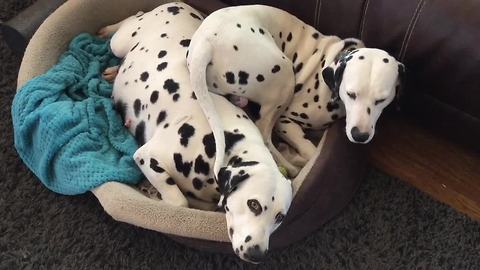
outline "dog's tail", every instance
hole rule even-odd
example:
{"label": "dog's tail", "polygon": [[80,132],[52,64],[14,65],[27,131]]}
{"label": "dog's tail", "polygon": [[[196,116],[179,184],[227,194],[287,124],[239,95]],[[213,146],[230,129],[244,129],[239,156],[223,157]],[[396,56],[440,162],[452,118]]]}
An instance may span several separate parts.
{"label": "dog's tail", "polygon": [[196,96],[200,106],[203,111],[212,130],[215,141],[216,157],[213,169],[216,178],[223,164],[225,155],[225,139],[223,126],[208,89],[206,78],[206,70],[208,65],[212,59],[213,49],[211,44],[207,39],[199,38],[189,48],[189,55],[187,60],[190,73],[190,78],[191,86]]}

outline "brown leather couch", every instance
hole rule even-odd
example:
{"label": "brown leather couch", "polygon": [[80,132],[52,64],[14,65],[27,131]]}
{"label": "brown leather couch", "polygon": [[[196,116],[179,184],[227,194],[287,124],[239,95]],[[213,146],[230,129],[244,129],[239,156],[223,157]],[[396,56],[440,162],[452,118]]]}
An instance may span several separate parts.
{"label": "brown leather couch", "polygon": [[[480,2],[475,0],[453,1],[399,0],[222,0],[227,5],[254,4],[265,4],[275,6],[288,11],[316,28],[325,34],[333,34],[342,37],[356,37],[362,39],[368,47],[384,48],[407,66],[407,81],[402,97],[400,115],[408,118],[440,135],[479,151],[480,145],[477,141],[480,136],[480,51],[478,47],[480,43]],[[219,8],[222,4],[217,1],[210,0],[204,1],[193,0],[187,1],[198,8],[209,11]]]}

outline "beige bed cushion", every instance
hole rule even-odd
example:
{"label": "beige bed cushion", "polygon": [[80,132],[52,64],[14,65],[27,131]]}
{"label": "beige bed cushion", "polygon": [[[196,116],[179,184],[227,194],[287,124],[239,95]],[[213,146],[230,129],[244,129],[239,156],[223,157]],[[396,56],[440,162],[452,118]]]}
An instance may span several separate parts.
{"label": "beige bed cushion", "polygon": [[[162,4],[173,1],[151,0],[69,0],[46,19],[31,39],[23,58],[18,77],[17,89],[30,79],[45,72],[58,62],[58,57],[66,50],[72,38],[83,32],[94,33],[103,26],[115,23],[141,10],[148,11]],[[132,224],[149,229],[173,235],[213,241],[229,242],[224,214],[216,212],[210,212],[193,209],[174,207],[160,201],[150,199],[139,192],[136,188],[117,182],[108,182],[92,191],[108,214],[116,220]],[[312,159],[300,173],[294,181],[294,192],[297,191],[306,175],[316,160]],[[318,145],[323,145],[323,141]]]}

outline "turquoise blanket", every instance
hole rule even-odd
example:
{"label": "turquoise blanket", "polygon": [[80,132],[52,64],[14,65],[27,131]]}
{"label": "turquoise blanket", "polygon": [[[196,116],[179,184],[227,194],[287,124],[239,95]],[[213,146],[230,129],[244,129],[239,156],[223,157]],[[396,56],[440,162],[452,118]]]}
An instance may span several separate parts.
{"label": "turquoise blanket", "polygon": [[101,74],[106,67],[118,64],[118,59],[114,57],[109,48],[109,42],[87,34],[81,34],[72,40],[67,52],[62,55],[58,64],[45,73],[27,82],[15,96],[12,107],[15,146],[21,158],[46,187],[55,192],[68,195],[81,194],[109,181],[117,181],[130,184],[137,184],[143,176],[131,157],[138,147],[133,137],[124,127],[120,116],[115,112],[111,99],[112,85],[102,79]]}

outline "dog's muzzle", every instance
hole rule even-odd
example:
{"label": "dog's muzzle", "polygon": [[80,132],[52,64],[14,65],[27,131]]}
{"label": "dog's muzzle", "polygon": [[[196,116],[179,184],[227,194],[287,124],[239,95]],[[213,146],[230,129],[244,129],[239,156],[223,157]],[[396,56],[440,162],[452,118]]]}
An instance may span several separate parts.
{"label": "dog's muzzle", "polygon": [[363,143],[367,141],[370,136],[371,135],[367,132],[361,132],[359,128],[355,126],[351,129],[351,133],[352,137],[355,141],[359,143]]}

